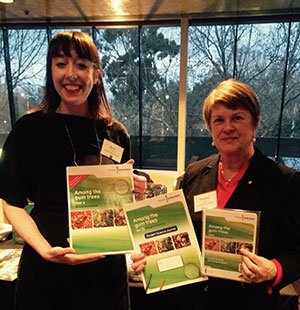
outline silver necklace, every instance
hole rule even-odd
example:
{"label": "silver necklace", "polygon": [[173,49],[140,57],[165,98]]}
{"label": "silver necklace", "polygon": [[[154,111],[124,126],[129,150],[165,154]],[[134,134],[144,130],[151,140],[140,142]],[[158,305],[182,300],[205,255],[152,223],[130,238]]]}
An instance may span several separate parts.
{"label": "silver necklace", "polygon": [[[74,144],[71,137],[70,132],[65,120],[64,115],[62,115],[63,117],[64,124],[65,128],[70,144],[73,151],[73,160],[75,165],[78,166],[76,159],[76,150],[74,146]],[[94,130],[97,142],[97,145],[99,153],[99,165],[103,164],[102,163],[102,155],[100,149],[99,139],[98,134],[96,128],[95,121],[93,121]]]}

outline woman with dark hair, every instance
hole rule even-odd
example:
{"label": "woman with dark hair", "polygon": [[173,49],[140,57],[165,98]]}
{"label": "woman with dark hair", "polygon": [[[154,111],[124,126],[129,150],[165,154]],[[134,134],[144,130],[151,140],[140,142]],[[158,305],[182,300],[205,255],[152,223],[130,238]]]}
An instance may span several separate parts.
{"label": "woman with dark hair", "polygon": [[91,63],[97,78],[97,81],[94,85],[88,97],[88,106],[90,114],[92,115],[94,119],[104,119],[108,120],[108,124],[111,120],[111,110],[107,99],[103,81],[101,63],[97,48],[87,33],[81,32],[64,32],[58,34],[50,43],[48,51],[47,60],[46,85],[46,93],[41,105],[42,109],[48,112],[55,112],[61,103],[61,99],[60,95],[55,87],[52,75],[52,59],[57,58],[63,55],[70,57],[72,49],[77,54],[78,58],[89,60]]}
{"label": "woman with dark hair", "polygon": [[[24,239],[25,244],[20,262],[15,301],[15,309],[94,309],[98,308],[109,309],[128,309],[129,305],[126,265],[124,255],[103,256],[98,254],[77,255],[68,243],[68,215],[66,173],[66,166],[83,165],[114,164],[113,160],[100,154],[103,139],[107,139],[124,149],[121,163],[130,162],[130,141],[127,131],[121,123],[113,119],[104,89],[100,61],[97,49],[88,34],[80,32],[63,32],[57,34],[50,42],[47,59],[46,92],[41,104],[18,120],[14,126],[5,143],[0,161],[0,196],[3,200],[3,207],[6,216],[20,236]],[[145,182],[142,177],[134,177],[135,191],[145,192]],[[35,204],[29,216],[24,208],[28,203],[28,199]]]}
{"label": "woman with dark hair", "polygon": [[[261,212],[259,235],[258,254],[253,253],[245,249],[241,250],[242,257],[241,270],[245,282],[241,282],[215,278],[211,278],[199,284],[187,286],[179,289],[173,293],[180,300],[187,296],[183,302],[187,309],[201,309],[205,310],[228,309],[234,310],[243,309],[255,310],[279,309],[279,290],[300,277],[300,209],[298,193],[300,188],[300,172],[275,162],[264,155],[254,146],[256,133],[260,116],[260,105],[255,93],[250,86],[233,79],[229,79],[221,83],[209,94],[204,103],[203,110],[203,117],[219,154],[193,163],[187,167],[183,179],[182,186],[192,219],[195,231],[200,245],[202,238],[202,212],[195,211],[194,198],[202,193],[215,192],[217,199],[217,208],[241,209]],[[146,262],[142,255],[138,254],[132,256],[133,261],[132,268],[137,271],[142,271]]]}

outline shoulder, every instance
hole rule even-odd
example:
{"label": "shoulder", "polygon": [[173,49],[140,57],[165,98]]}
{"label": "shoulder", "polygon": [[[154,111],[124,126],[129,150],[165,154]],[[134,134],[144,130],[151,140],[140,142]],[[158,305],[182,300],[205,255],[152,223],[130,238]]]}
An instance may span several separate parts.
{"label": "shoulder", "polygon": [[128,132],[125,126],[120,122],[115,119],[112,119],[112,121],[110,125],[109,124],[108,129],[113,133],[115,133],[126,136],[129,136]]}
{"label": "shoulder", "polygon": [[26,123],[31,122],[35,120],[41,119],[44,114],[40,111],[36,111],[38,112],[27,113],[23,115],[17,120],[16,124],[21,123]]}
{"label": "shoulder", "polygon": [[20,134],[28,134],[28,131],[36,130],[36,127],[39,122],[40,122],[42,115],[42,113],[40,112],[33,112],[35,113],[30,113],[22,115],[19,119],[17,119],[16,123],[12,126],[11,135]]}
{"label": "shoulder", "polygon": [[205,189],[210,190],[215,187],[219,157],[219,155],[215,155],[189,164],[185,171],[183,178],[182,186],[186,191],[189,186],[195,187],[193,186],[199,187],[201,183]]}
{"label": "shoulder", "polygon": [[300,187],[300,172],[292,168],[286,166],[280,163],[276,163],[277,165],[278,170],[279,170],[281,175],[282,175],[283,180],[287,181],[288,183],[292,182],[296,182]]}
{"label": "shoulder", "polygon": [[217,163],[219,159],[219,155],[213,155],[215,156],[208,157],[198,161],[192,163],[188,165],[186,169],[185,174],[190,175],[198,174],[204,171],[209,170],[216,166]]}
{"label": "shoulder", "polygon": [[45,120],[45,119],[49,117],[49,115],[47,114],[45,114],[41,111],[37,111],[35,112],[27,113],[21,116],[16,122],[14,126],[15,127],[27,127],[34,126],[38,123]]}
{"label": "shoulder", "polygon": [[114,119],[113,119],[111,123],[108,125],[104,125],[105,136],[111,141],[128,150],[130,149],[130,137],[124,125],[118,121]]}
{"label": "shoulder", "polygon": [[249,169],[251,169],[254,173],[258,175],[262,174],[266,177],[270,179],[270,182],[274,182],[287,181],[293,179],[300,182],[300,172],[281,163],[279,163],[271,159],[264,155],[261,151],[256,148],[254,156]]}
{"label": "shoulder", "polygon": [[29,141],[36,141],[35,139],[45,138],[43,135],[47,134],[53,131],[54,128],[57,128],[60,122],[58,116],[55,114],[46,114],[40,111],[28,113],[21,116],[16,122],[13,126],[11,131],[9,135],[12,139],[18,143],[23,144],[29,143]]}

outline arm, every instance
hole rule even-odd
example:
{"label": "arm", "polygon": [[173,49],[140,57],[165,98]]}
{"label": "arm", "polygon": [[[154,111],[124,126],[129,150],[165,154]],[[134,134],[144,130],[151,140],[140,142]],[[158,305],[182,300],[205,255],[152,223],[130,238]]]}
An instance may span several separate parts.
{"label": "arm", "polygon": [[28,244],[42,257],[46,260],[56,263],[62,263],[71,265],[75,265],[88,262],[94,261],[104,257],[103,255],[97,254],[76,255],[74,249],[70,248],[52,247],[40,232],[36,224],[29,214],[25,211],[27,210],[8,204],[7,202],[3,201],[3,207],[4,213],[8,220],[17,232],[24,240]]}
{"label": "arm", "polygon": [[25,209],[13,206],[4,201],[3,202],[3,210],[6,217],[20,236],[22,237],[24,241],[32,247],[44,258],[45,258],[47,252],[51,247],[45,238],[40,233],[36,224],[28,213]]}

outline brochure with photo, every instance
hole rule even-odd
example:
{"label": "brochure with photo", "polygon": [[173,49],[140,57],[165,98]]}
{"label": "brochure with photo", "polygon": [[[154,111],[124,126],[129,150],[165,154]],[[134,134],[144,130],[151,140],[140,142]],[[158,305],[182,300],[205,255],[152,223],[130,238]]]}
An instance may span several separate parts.
{"label": "brochure with photo", "polygon": [[208,279],[202,275],[201,257],[201,253],[182,190],[178,190],[170,193],[165,194],[124,206],[127,221],[135,253],[142,253],[145,255],[147,262],[142,278],[146,293],[152,293],[184,285],[202,281]]}
{"label": "brochure with photo", "polygon": [[203,223],[202,246],[203,264],[204,268],[203,273],[208,276],[229,279],[244,282],[241,272],[241,267],[242,257],[239,249],[244,248],[254,253],[258,252],[257,251],[258,233],[260,216],[260,212],[228,209],[203,209]]}
{"label": "brochure with photo", "polygon": [[130,253],[133,249],[122,205],[134,202],[133,187],[133,174],[132,165],[127,165],[78,166],[76,167],[67,167],[67,178],[69,217],[70,244],[75,250],[77,254],[97,253],[108,254]]}

